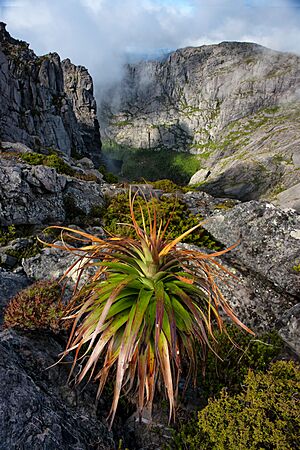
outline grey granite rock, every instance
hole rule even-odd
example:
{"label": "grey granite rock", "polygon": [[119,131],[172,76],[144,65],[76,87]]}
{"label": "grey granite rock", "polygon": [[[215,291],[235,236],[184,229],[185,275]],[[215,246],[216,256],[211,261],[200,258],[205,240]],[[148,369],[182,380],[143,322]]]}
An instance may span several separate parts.
{"label": "grey granite rock", "polygon": [[290,208],[295,209],[299,214],[300,212],[300,183],[299,183],[294,186],[278,194],[278,203],[280,207],[285,208]]}
{"label": "grey granite rock", "polygon": [[279,333],[284,341],[288,342],[290,346],[294,349],[297,354],[300,355],[300,302],[285,312],[281,318],[282,327],[279,329]]}
{"label": "grey granite rock", "polygon": [[[62,222],[68,219],[75,220],[76,217],[91,214],[95,208],[103,205],[103,198],[102,189],[99,183],[92,181],[82,181],[76,178],[58,174],[55,169],[41,165],[33,166],[19,161],[13,158],[6,159],[0,155],[0,225],[21,224],[46,224]],[[96,180],[101,181],[101,176]]]}
{"label": "grey granite rock", "polygon": [[2,141],[0,146],[2,150],[10,152],[23,153],[30,153],[33,151],[27,146],[19,142],[6,142]]}
{"label": "grey granite rock", "polygon": [[189,191],[181,196],[182,200],[186,203],[190,210],[193,214],[202,216],[204,218],[216,214],[221,210],[228,210],[232,208],[240,202],[237,200],[225,198],[216,198],[204,192],[200,191]]}
{"label": "grey granite rock", "polygon": [[95,386],[91,385],[81,394],[68,386],[67,381],[69,365],[61,364],[50,367],[58,360],[58,356],[64,348],[64,344],[50,334],[40,334],[20,333],[10,330],[0,333],[0,374],[1,380],[0,403],[0,450],[8,450],[39,450],[43,449],[48,450],[112,450],[116,447],[111,435],[100,414],[97,418],[94,404]]}
{"label": "grey granite rock", "polygon": [[216,238],[227,246],[232,245],[240,241],[239,245],[231,252],[232,257],[240,262],[249,270],[266,279],[283,292],[296,296],[300,296],[300,275],[292,268],[300,263],[300,217],[294,210],[282,211],[271,203],[252,201],[247,203],[242,203],[230,210],[219,214],[206,220],[204,227]]}
{"label": "grey granite rock", "polygon": [[300,273],[293,268],[300,263],[300,216],[293,210],[283,211],[269,203],[253,201],[246,203],[240,204],[227,211],[223,211],[206,219],[204,226],[213,236],[228,247],[238,242],[238,246],[222,257],[222,262],[235,274],[236,279],[229,277],[226,284],[222,284],[222,290],[242,321],[243,321],[255,331],[267,331],[271,329],[276,329],[287,343],[295,352],[299,353],[299,340],[300,326],[299,308],[295,306],[299,303],[300,293]]}
{"label": "grey granite rock", "polygon": [[59,280],[64,274],[67,269],[71,264],[75,262],[76,258],[69,254],[63,250],[52,248],[44,248],[40,254],[30,258],[24,259],[22,262],[22,266],[28,278],[34,281],[54,279]]}
{"label": "grey granite rock", "polygon": [[29,281],[25,274],[15,273],[9,272],[5,270],[0,268],[0,324],[2,324],[3,315],[3,311],[9,300],[15,296],[18,292],[29,285]]}
{"label": "grey granite rock", "polygon": [[0,21],[0,117],[1,137],[2,141],[20,142],[38,151],[42,147],[51,147],[60,150],[68,155],[73,153],[89,156],[94,155],[95,159],[99,159],[101,144],[96,109],[96,104],[93,94],[93,82],[87,70],[81,66],[75,66],[68,60],[61,62],[59,57],[55,52],[38,58],[25,42],[13,39],[5,29],[5,25]]}

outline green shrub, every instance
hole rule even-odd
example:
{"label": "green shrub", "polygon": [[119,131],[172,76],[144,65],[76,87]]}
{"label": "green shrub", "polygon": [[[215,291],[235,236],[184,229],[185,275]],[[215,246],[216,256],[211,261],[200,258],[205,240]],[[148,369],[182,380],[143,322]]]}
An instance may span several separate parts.
{"label": "green shrub", "polygon": [[255,373],[250,371],[245,378],[243,389],[240,393],[232,396],[223,390],[219,399],[209,401],[208,405],[198,413],[198,419],[197,423],[182,430],[177,436],[175,446],[176,450],[237,450],[295,450],[298,446],[300,437],[299,432],[300,421],[299,410],[300,378],[299,366],[293,362],[279,361],[272,365],[267,373]]}
{"label": "green shrub", "polygon": [[58,173],[67,175],[71,176],[75,176],[76,172],[61,158],[54,154],[46,157],[44,164],[45,165],[54,168]]}
{"label": "green shrub", "polygon": [[60,320],[64,314],[65,308],[61,299],[61,289],[58,283],[50,281],[39,281],[18,293],[8,304],[5,310],[4,319],[4,326],[7,328],[12,328],[34,330],[48,329],[57,332],[67,327],[67,322]]}
{"label": "green shrub", "polygon": [[24,153],[19,155],[21,159],[31,165],[39,165],[44,164],[45,155],[40,154],[36,153]]}
{"label": "green shrub", "polygon": [[300,264],[297,264],[293,266],[292,269],[296,272],[300,272]]}
{"label": "green shrub", "polygon": [[192,155],[186,152],[178,152],[165,149],[157,150],[140,149],[135,151],[129,151],[124,157],[124,161],[122,167],[122,175],[129,180],[135,180],[138,172],[141,181],[145,179],[153,181],[160,180],[163,176],[171,180],[175,183],[182,185],[186,185],[191,177],[200,167],[199,159],[196,155]]}
{"label": "green shrub", "polygon": [[187,152],[179,152],[166,149],[138,149],[119,145],[115,142],[103,142],[102,151],[108,158],[113,158],[123,162],[121,172],[122,177],[126,178],[130,182],[137,179],[137,174],[139,174],[139,181],[147,180],[152,181],[160,180],[163,177],[169,179],[178,184],[182,185],[186,185],[194,173],[201,168],[201,158],[197,155],[193,155]]}
{"label": "green shrub", "polygon": [[271,363],[281,353],[283,346],[283,342],[280,337],[275,331],[266,333],[259,337],[254,337],[244,333],[235,327],[228,326],[227,331],[228,335],[224,333],[216,333],[217,342],[215,346],[216,351],[221,360],[213,354],[209,353],[205,364],[206,368],[205,377],[199,372],[199,386],[202,388],[205,399],[211,396],[215,396],[224,388],[233,393],[239,391],[244,378],[250,369],[262,371],[266,371]]}
{"label": "green shrub", "polygon": [[25,162],[32,165],[43,165],[54,168],[58,173],[67,175],[71,176],[75,176],[76,172],[61,158],[55,154],[47,155],[40,154],[36,153],[25,153],[20,155],[20,158]]}
{"label": "green shrub", "polygon": [[[138,224],[142,227],[142,214],[140,210],[140,205],[146,218],[147,216],[147,205],[151,207],[155,206],[157,210],[159,217],[167,219],[171,216],[167,238],[172,240],[179,234],[198,224],[203,219],[200,217],[196,217],[190,213],[185,203],[175,197],[163,197],[160,199],[154,198],[146,202],[141,196],[135,203],[135,214]],[[103,211],[103,221],[105,229],[112,234],[134,237],[134,229],[123,225],[119,225],[120,222],[127,223],[130,219],[130,212],[128,202],[128,194],[118,194],[110,199],[110,203]],[[200,228],[185,239],[185,242],[208,248],[214,250],[220,250],[222,246],[203,228]]]}
{"label": "green shrub", "polygon": [[152,182],[150,182],[154,189],[158,189],[162,190],[167,193],[174,193],[180,191],[186,191],[189,189],[188,188],[181,186],[178,185],[171,180],[167,179],[162,179]]}
{"label": "green shrub", "polygon": [[98,170],[103,175],[104,181],[108,182],[106,183],[114,184],[118,183],[118,177],[112,173],[108,171],[105,165],[101,165]]}
{"label": "green shrub", "polygon": [[15,225],[11,225],[4,227],[0,227],[0,245],[5,245],[16,238],[16,229]]}

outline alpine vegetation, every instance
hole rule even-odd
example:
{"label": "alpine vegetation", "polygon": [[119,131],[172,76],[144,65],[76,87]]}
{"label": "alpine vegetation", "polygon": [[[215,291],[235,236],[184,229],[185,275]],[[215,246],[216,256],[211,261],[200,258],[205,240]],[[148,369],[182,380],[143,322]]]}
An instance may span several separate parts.
{"label": "alpine vegetation", "polygon": [[140,419],[144,413],[150,418],[156,387],[163,386],[169,402],[169,422],[174,418],[180,378],[184,377],[186,386],[191,380],[195,383],[199,357],[204,364],[207,349],[214,351],[212,344],[215,329],[226,332],[223,317],[227,316],[239,326],[252,333],[236,316],[221,292],[217,281],[224,277],[226,270],[215,258],[230,249],[210,254],[179,248],[177,244],[202,225],[197,224],[173,240],[168,240],[168,228],[171,216],[164,222],[158,219],[155,203],[149,203],[146,218],[141,208],[143,227],[138,226],[134,211],[135,203],[140,201],[138,196],[129,194],[129,201],[132,223],[127,225],[135,231],[136,237],[116,237],[111,235],[105,240],[87,233],[69,228],[61,227],[63,240],[71,234],[82,244],[80,248],[64,244],[65,249],[79,255],[78,260],[65,274],[77,267],[79,280],[84,270],[94,267],[94,273],[83,286],[75,291],[66,318],[73,320],[73,325],[67,346],[61,358],[74,353],[73,371],[77,362],[81,360],[82,370],[78,377],[78,382],[93,379],[99,383],[97,398],[101,394],[111,372],[115,374],[114,393],[109,419],[112,426],[121,392],[135,396]]}

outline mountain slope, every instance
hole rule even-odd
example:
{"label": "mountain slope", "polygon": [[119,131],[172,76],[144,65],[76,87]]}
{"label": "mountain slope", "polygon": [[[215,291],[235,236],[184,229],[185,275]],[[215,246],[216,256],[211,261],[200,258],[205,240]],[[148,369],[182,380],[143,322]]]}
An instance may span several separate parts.
{"label": "mountain slope", "polygon": [[96,112],[96,104],[93,94],[93,81],[87,70],[81,66],[75,66],[68,60],[61,61],[59,56],[55,52],[37,58],[26,42],[17,40],[11,37],[5,28],[5,24],[0,22],[0,137],[1,141],[21,142],[37,150],[43,147],[50,147],[61,151],[68,155],[75,154],[90,156],[95,158],[99,157],[101,146],[99,128]]}
{"label": "mountain slope", "polygon": [[299,131],[300,109],[300,57],[292,54],[276,52],[255,44],[247,43],[225,42],[218,45],[203,46],[198,48],[186,48],[174,52],[163,61],[150,61],[128,66],[122,83],[108,92],[100,108],[100,119],[103,126],[102,136],[104,140],[121,146],[160,151],[181,151],[198,155],[198,174],[193,179],[193,183],[203,183],[202,188],[214,194],[235,197],[245,200],[273,195],[300,182],[300,138]]}

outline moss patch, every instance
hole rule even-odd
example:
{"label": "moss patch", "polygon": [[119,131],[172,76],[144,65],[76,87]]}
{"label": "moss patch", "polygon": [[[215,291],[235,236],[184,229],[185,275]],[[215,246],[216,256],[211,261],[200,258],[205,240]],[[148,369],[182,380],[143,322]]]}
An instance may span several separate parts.
{"label": "moss patch", "polygon": [[3,246],[5,245],[16,238],[17,236],[17,231],[15,225],[11,225],[4,227],[0,227],[0,245]]}
{"label": "moss patch", "polygon": [[37,153],[25,153],[18,156],[25,162],[32,165],[44,165],[55,169],[58,173],[67,175],[71,176],[75,176],[76,172],[61,158],[55,154],[49,155],[44,155]]}

